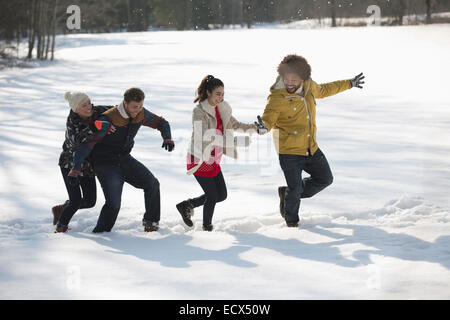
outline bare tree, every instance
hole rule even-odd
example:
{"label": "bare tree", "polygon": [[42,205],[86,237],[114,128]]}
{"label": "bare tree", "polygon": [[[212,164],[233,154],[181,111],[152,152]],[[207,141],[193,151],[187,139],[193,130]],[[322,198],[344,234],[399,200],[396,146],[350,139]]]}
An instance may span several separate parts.
{"label": "bare tree", "polygon": [[51,55],[51,59],[53,62],[54,58],[54,54],[56,37],[57,18],[57,12],[58,0],[55,0],[54,5],[53,17],[52,22],[52,38]]}
{"label": "bare tree", "polygon": [[193,5],[192,0],[189,0],[185,1],[185,16],[184,14],[185,19],[185,23],[184,28],[188,30],[192,28],[192,21]]}
{"label": "bare tree", "polygon": [[38,0],[39,4],[38,16],[37,27],[37,38],[38,42],[37,47],[37,58],[41,60],[45,59],[46,41],[47,24],[46,19],[46,13],[48,9],[48,1],[46,0]]}
{"label": "bare tree", "polygon": [[32,58],[32,52],[34,48],[36,35],[36,27],[35,29],[36,20],[35,22],[37,7],[37,0],[32,0],[31,3],[31,7],[29,10],[29,21],[28,42],[28,53],[27,58],[30,59]]}
{"label": "bare tree", "polygon": [[398,23],[399,25],[403,25],[403,19],[406,12],[406,1],[404,0],[398,0],[397,7],[397,11]]}
{"label": "bare tree", "polygon": [[431,0],[427,0],[425,1],[426,3],[426,23],[429,24],[431,23]]}
{"label": "bare tree", "polygon": [[244,25],[243,16],[243,0],[231,0],[231,15],[232,21],[231,19],[231,24],[236,24],[236,22],[235,18],[237,18],[237,23],[241,25],[242,26]]}
{"label": "bare tree", "polygon": [[[46,37],[45,46],[45,52],[44,59],[46,60],[48,59],[48,55],[50,48],[50,39],[51,39],[50,35],[52,24],[53,15],[52,17],[51,15],[51,19],[46,20],[45,25],[45,33]],[[52,0],[50,1],[54,2]],[[50,4],[49,2],[48,5]]]}
{"label": "bare tree", "polygon": [[331,9],[331,13],[332,27],[336,27],[337,26],[336,23],[336,2],[335,0],[331,0],[330,3]]}

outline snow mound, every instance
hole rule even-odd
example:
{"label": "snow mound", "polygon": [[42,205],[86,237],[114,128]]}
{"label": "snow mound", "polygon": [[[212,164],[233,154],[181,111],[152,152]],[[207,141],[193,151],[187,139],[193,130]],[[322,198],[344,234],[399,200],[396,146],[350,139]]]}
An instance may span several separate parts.
{"label": "snow mound", "polygon": [[390,225],[394,227],[398,227],[407,226],[420,223],[446,223],[450,222],[450,209],[442,208],[420,197],[416,197],[407,195],[403,195],[398,199],[392,200],[386,203],[382,208],[371,210],[353,213],[334,214],[332,221],[335,222],[349,220],[374,220],[377,224]]}
{"label": "snow mound", "polygon": [[373,215],[377,217],[380,222],[396,224],[406,223],[407,224],[423,222],[440,223],[446,223],[450,221],[449,211],[426,201],[419,197],[413,197],[403,196],[396,201],[392,201],[382,208],[371,213]]}

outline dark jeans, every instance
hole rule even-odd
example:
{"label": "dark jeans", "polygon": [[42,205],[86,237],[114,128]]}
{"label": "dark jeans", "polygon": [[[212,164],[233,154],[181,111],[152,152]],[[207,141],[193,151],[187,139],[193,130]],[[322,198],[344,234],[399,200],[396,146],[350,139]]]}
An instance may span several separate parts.
{"label": "dark jeans", "polygon": [[124,182],[128,183],[136,188],[144,190],[145,206],[146,210],[143,219],[144,222],[159,222],[160,218],[160,187],[159,182],[147,168],[141,163],[129,155],[122,159],[120,164],[95,166],[95,170],[97,177],[100,182],[105,198],[105,203],[102,209],[96,226],[92,232],[109,232],[113,227],[117,218],[121,205],[121,198]]}
{"label": "dark jeans", "polygon": [[70,185],[68,182],[67,176],[70,170],[60,167],[61,171],[64,181],[69,197],[69,201],[66,201],[66,205],[59,218],[58,223],[59,226],[68,226],[71,219],[75,213],[78,209],[91,208],[95,206],[96,202],[96,184],[95,177],[80,177],[79,180],[80,181],[79,185],[75,186]]}
{"label": "dark jeans", "polygon": [[203,205],[203,225],[209,225],[212,223],[212,219],[216,203],[223,201],[227,198],[227,190],[223,175],[221,171],[214,177],[206,177],[194,176],[198,182],[205,193],[205,194],[197,198],[191,199],[191,203],[196,207]]}
{"label": "dark jeans", "polygon": [[[279,154],[280,165],[284,173],[287,184],[284,206],[285,210],[285,218],[287,223],[295,223],[299,221],[298,213],[300,206],[300,199],[311,197],[330,185],[333,181],[333,176],[327,160],[325,156],[319,148],[312,156],[304,156],[288,154]],[[302,179],[302,170],[310,174],[310,177]]]}

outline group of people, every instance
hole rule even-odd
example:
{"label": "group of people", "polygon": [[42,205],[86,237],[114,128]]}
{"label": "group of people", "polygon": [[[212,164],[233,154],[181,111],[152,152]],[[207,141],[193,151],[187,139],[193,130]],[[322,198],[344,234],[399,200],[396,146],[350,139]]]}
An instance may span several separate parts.
{"label": "group of people", "polygon": [[[311,197],[332,183],[333,177],[327,160],[316,141],[316,99],[324,98],[354,87],[362,88],[364,77],[362,73],[351,79],[332,82],[319,85],[311,79],[311,68],[305,58],[297,55],[287,55],[278,66],[278,76],[270,91],[264,113],[253,123],[241,123],[233,117],[231,107],[224,99],[224,82],[208,74],[199,85],[192,115],[192,135],[187,155],[186,168],[187,174],[193,175],[205,194],[178,203],[176,207],[186,225],[192,228],[194,208],[203,206],[203,231],[213,231],[212,220],[216,204],[227,199],[227,189],[220,163],[223,155],[236,158],[238,142],[248,145],[250,139],[238,140],[233,133],[238,130],[248,133],[265,134],[272,130],[275,147],[279,155],[279,162],[288,186],[278,186],[280,212],[288,227],[298,227],[301,198]],[[96,204],[96,175],[103,190],[105,201],[93,233],[108,232],[113,228],[120,209],[124,182],[144,191],[145,201],[145,211],[142,222],[146,232],[158,231],[161,212],[159,181],[146,166],[131,156],[135,136],[142,125],[158,130],[163,138],[162,147],[170,153],[175,147],[168,121],[144,108],[145,93],[139,88],[130,88],[125,92],[123,101],[118,106],[93,106],[88,95],[81,92],[68,92],[64,95],[71,109],[67,121],[65,138],[59,164],[69,198],[65,203],[52,207],[53,223],[56,227],[55,232],[68,232],[69,222],[78,209],[91,208]],[[302,179],[302,171],[307,172],[310,176]]]}

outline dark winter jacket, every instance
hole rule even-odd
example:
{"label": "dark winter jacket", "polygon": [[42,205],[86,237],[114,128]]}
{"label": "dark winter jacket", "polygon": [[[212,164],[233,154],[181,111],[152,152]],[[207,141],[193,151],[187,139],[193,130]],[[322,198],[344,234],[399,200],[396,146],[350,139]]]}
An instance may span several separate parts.
{"label": "dark winter jacket", "polygon": [[159,130],[163,139],[171,139],[171,132],[169,123],[164,119],[143,108],[139,114],[133,119],[128,117],[125,112],[122,104],[106,111],[98,120],[111,122],[116,128],[115,134],[106,135],[100,142],[96,144],[91,154],[93,166],[109,164],[119,164],[123,158],[129,155],[134,145],[134,138],[142,125],[150,127]]}
{"label": "dark winter jacket", "polygon": [[[76,113],[71,110],[66,123],[66,127],[65,140],[62,147],[63,149],[59,159],[59,166],[71,170],[74,165],[74,155],[80,145],[90,142],[97,131],[93,123],[98,118],[107,110],[113,106],[93,106],[93,113],[90,119],[89,123],[87,123]],[[87,177],[94,177],[94,172],[91,163],[91,158],[87,157],[84,161],[81,168],[81,175]]]}

